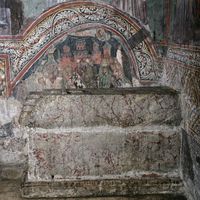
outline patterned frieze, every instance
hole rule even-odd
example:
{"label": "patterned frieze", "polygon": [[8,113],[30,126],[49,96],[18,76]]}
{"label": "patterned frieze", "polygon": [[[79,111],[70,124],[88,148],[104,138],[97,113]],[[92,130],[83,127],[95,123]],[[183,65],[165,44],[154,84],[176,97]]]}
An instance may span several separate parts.
{"label": "patterned frieze", "polygon": [[168,50],[167,54],[167,58],[172,59],[172,60],[180,62],[181,64],[188,65],[195,67],[200,67],[200,50],[188,49],[189,48],[185,49],[173,47],[170,47]]}
{"label": "patterned frieze", "polygon": [[5,95],[7,91],[8,87],[7,83],[8,79],[7,80],[9,73],[9,64],[7,58],[7,56],[5,55],[0,55],[0,95]]}

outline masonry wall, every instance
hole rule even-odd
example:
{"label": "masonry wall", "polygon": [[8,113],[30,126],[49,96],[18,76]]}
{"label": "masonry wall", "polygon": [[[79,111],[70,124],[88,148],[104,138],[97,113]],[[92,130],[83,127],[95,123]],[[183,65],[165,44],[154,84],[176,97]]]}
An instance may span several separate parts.
{"label": "masonry wall", "polygon": [[[199,60],[199,51],[194,51],[192,48],[189,52],[183,49],[180,49],[177,51],[185,57],[189,53],[194,56],[194,61],[197,65],[196,68],[191,60],[192,55],[188,61],[185,60],[181,61],[176,65],[169,63],[171,61],[165,62],[164,79],[168,85],[181,91],[182,101],[182,115],[184,119],[182,126],[183,130],[182,131],[182,157],[181,161],[183,177],[185,181],[187,190],[192,194],[194,199],[199,199],[199,182],[198,184],[199,176],[199,164],[198,160],[199,144],[199,104],[200,100],[199,93],[199,85],[200,76],[198,67],[199,65],[198,58]],[[180,59],[180,57],[174,54],[174,59]],[[185,62],[186,62],[190,65],[189,69]],[[170,53],[171,55],[171,49]]]}

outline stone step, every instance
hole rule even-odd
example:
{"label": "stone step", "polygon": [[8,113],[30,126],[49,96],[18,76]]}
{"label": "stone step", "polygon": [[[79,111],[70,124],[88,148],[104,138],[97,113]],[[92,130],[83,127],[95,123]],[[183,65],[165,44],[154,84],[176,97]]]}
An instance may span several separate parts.
{"label": "stone step", "polygon": [[139,195],[146,195],[153,196],[165,194],[167,196],[183,195],[183,184],[180,178],[172,178],[161,176],[152,176],[140,178],[136,177],[131,177],[111,178],[113,179],[106,178],[79,180],[78,179],[72,180],[59,181],[37,182],[26,182],[22,187],[22,196],[25,198],[68,198],[91,197],[117,197],[126,196],[133,197]]}
{"label": "stone step", "polygon": [[[122,196],[118,197],[117,196],[111,197],[103,197],[83,198],[67,198],[67,200],[99,200],[187,200],[187,199],[184,195],[164,194],[155,194],[153,195],[135,195],[131,197],[126,197]],[[40,198],[39,200],[62,200],[66,200],[66,198]],[[31,200],[37,200],[39,199],[38,198],[34,198]],[[28,198],[24,198],[22,199],[26,199]],[[10,199],[8,200],[12,200],[14,199]]]}

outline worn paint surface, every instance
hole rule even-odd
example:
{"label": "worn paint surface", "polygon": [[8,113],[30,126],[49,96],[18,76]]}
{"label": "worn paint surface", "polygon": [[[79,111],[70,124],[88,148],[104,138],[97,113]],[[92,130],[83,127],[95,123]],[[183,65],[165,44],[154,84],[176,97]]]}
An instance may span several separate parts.
{"label": "worn paint surface", "polygon": [[179,153],[180,145],[178,132],[168,129],[164,129],[161,132],[157,130],[151,131],[140,131],[130,128],[124,129],[109,127],[97,127],[95,128],[78,128],[63,130],[63,132],[58,130],[52,131],[36,130],[36,132],[30,133],[29,162],[28,181],[42,181],[63,180],[72,178],[77,179],[98,179],[98,178],[110,175],[115,176],[131,176],[136,171],[168,172],[172,172],[177,169],[179,160]]}
{"label": "worn paint surface", "polygon": [[[44,13],[41,18],[35,21],[23,34],[16,37],[15,40],[10,40],[6,37],[1,37],[0,48],[0,53],[9,55],[10,63],[10,74],[8,78],[10,81],[9,94],[14,89],[16,85],[25,75],[28,70],[30,70],[35,63],[49,47],[53,43],[58,42],[64,35],[68,35],[72,32],[83,31],[81,30],[96,28],[96,47],[93,47],[93,42],[87,41],[82,38],[82,42],[77,43],[75,48],[80,48],[73,57],[81,52],[86,55],[79,55],[79,57],[84,58],[87,54],[91,54],[94,48],[101,51],[103,56],[102,63],[101,62],[97,51],[95,61],[105,66],[99,70],[101,76],[99,79],[104,88],[106,85],[110,85],[107,76],[117,77],[117,79],[122,79],[115,84],[131,86],[131,76],[142,81],[157,81],[160,77],[160,70],[157,70],[159,66],[156,57],[156,52],[150,38],[142,28],[138,22],[129,16],[122,13],[113,7],[100,4],[95,4],[91,2],[84,1],[83,3],[77,2],[61,5]],[[112,62],[108,54],[113,58],[115,57],[117,62]],[[72,47],[73,41],[70,47],[70,53],[75,52]],[[114,67],[114,73],[111,64],[118,65],[118,67]],[[124,68],[128,68],[131,64],[131,68],[125,71]],[[86,69],[91,73],[92,70],[87,67]],[[89,37],[93,37],[91,35],[93,31],[90,31]],[[107,44],[99,44],[104,41]],[[108,70],[108,66],[110,66],[111,70]],[[81,33],[77,34],[80,38]],[[81,34],[83,35],[87,33],[86,32]],[[75,63],[77,61],[75,57]]]}
{"label": "worn paint surface", "polygon": [[0,93],[1,95],[4,94],[6,87],[6,60],[4,58],[0,58]]}
{"label": "worn paint surface", "polygon": [[[183,167],[184,179],[187,186],[187,190],[194,199],[199,199],[200,194],[199,187],[199,183],[193,178],[199,176],[199,168],[197,163],[198,159],[197,155],[199,151],[200,137],[199,133],[200,127],[199,128],[200,120],[200,115],[199,111],[200,107],[200,82],[199,64],[198,59],[200,54],[198,49],[186,49],[179,48],[177,51],[176,47],[174,51],[170,49],[168,55],[172,55],[172,59],[166,60],[164,70],[163,82],[174,89],[182,91],[182,115],[184,119],[183,130],[184,128],[183,141],[183,154],[182,152],[183,160],[186,156],[187,158],[183,163]],[[175,52],[174,57],[171,52],[176,51]],[[192,186],[195,189],[191,189],[191,184]],[[184,135],[188,133],[188,136]],[[196,156],[196,161],[194,160]],[[188,161],[191,160],[192,162]]]}
{"label": "worn paint surface", "polygon": [[[59,129],[59,119],[56,124],[54,115],[59,109],[52,111],[48,118],[54,119],[52,124],[42,128],[36,128],[36,124],[31,128],[26,127],[19,119],[18,115],[21,111],[21,107],[16,100],[15,105],[17,109],[13,112],[13,116],[3,123],[12,122],[13,126],[19,128],[12,128],[13,139],[8,136],[2,136],[2,147],[1,166],[2,172],[0,176],[2,180],[15,180],[19,181],[24,175],[28,171],[28,183],[23,188],[23,197],[45,197],[84,196],[92,195],[99,196],[110,195],[112,196],[125,194],[129,195],[144,194],[149,191],[149,184],[153,184],[151,191],[163,192],[168,193],[182,193],[182,183],[179,178],[178,170],[179,164],[180,138],[179,136],[180,130],[176,127],[162,126],[159,124],[153,127],[150,122],[149,126],[141,126],[122,128],[117,123],[115,127],[107,126],[102,126],[84,127],[87,125],[91,125],[89,115],[85,117],[84,121],[85,125],[81,125],[75,124],[75,128],[64,127]],[[166,113],[169,104],[169,109],[174,109],[167,114],[175,113],[177,101],[175,93],[169,93],[161,91],[156,96],[156,90],[145,95],[144,93],[150,91],[143,88],[143,95],[139,89],[134,92],[141,94],[112,95],[104,95],[108,107],[105,107],[100,104],[99,111],[105,109],[103,116],[110,118],[108,108],[114,106],[111,103],[114,96],[117,100],[116,106],[121,105],[125,102],[126,98],[135,99],[135,105],[139,104],[138,100],[150,106],[151,116],[147,117],[150,121],[154,115],[161,120],[161,116],[166,115],[163,119],[170,118]],[[27,105],[26,111],[22,108],[21,116],[25,112],[29,113],[28,108],[33,108],[35,102],[40,104],[44,97],[47,101],[52,98],[59,101],[62,105],[69,104],[66,102],[62,104],[60,99],[82,99],[82,105],[86,106],[83,101],[88,102],[88,98],[91,99],[90,107],[93,99],[101,100],[102,95],[85,95],[81,94],[71,95],[49,95],[42,93],[32,94],[32,98],[26,101]],[[112,120],[117,120],[117,116],[128,116],[119,109],[120,113],[112,117]],[[55,183],[51,187],[52,192],[47,195],[46,190],[51,182]],[[128,110],[129,106],[134,103],[128,104],[124,104],[123,108]],[[47,185],[43,184],[37,185],[38,181],[46,181]],[[135,120],[140,111],[135,110]],[[142,190],[137,188],[145,184],[147,184]],[[76,191],[70,188],[76,184]],[[163,100],[171,98],[171,102]],[[60,185],[58,193],[57,188],[57,184]],[[13,195],[9,191],[6,195]],[[58,105],[56,102],[51,105]],[[171,188],[172,183],[174,185],[172,190]],[[134,186],[134,190],[129,189]],[[44,94],[43,98],[39,95]],[[104,123],[109,122],[106,119]],[[66,179],[70,181],[65,183]],[[69,119],[66,115],[64,118]],[[155,96],[156,100],[152,100]],[[179,105],[177,111],[179,113]],[[163,197],[158,196],[158,199]]]}
{"label": "worn paint surface", "polygon": [[9,35],[14,34],[12,35],[18,34],[23,24],[23,4],[21,1],[17,0],[1,0],[0,5],[0,35]]}
{"label": "worn paint surface", "polygon": [[59,89],[82,88],[115,88],[132,87],[132,79],[135,78],[132,72],[134,69],[134,63],[131,63],[129,55],[127,55],[126,50],[118,37],[110,32],[102,28],[98,29],[90,29],[73,33],[69,36],[63,38],[62,41],[50,48],[46,53],[31,69],[28,74],[24,77],[25,80],[30,76],[32,76],[30,80],[24,81],[25,87],[29,87],[28,91],[41,91],[45,89]]}
{"label": "worn paint surface", "polygon": [[173,95],[159,95],[149,94],[145,95],[130,94],[126,95],[78,95],[54,96],[48,95],[43,97],[36,101],[32,100],[32,105],[24,106],[24,111],[21,116],[21,124],[31,127],[51,128],[62,127],[70,127],[91,126],[108,125],[124,127],[139,125],[156,124],[179,125],[181,120],[180,107],[179,109],[178,98]]}
{"label": "worn paint surface", "polygon": [[182,50],[178,48],[169,48],[167,53],[166,57],[174,61],[176,61],[180,63],[181,64],[190,66],[195,67],[200,67],[200,51],[198,50],[194,50],[196,49],[192,50],[190,49]]}

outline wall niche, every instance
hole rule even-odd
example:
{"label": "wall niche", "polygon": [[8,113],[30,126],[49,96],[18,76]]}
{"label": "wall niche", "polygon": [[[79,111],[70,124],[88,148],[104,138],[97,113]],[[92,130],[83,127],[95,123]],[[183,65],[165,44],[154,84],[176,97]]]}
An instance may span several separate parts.
{"label": "wall niche", "polygon": [[91,29],[78,31],[65,36],[58,42],[50,46],[50,47],[44,54],[33,66],[24,77],[22,83],[26,87],[28,91],[41,91],[47,89],[73,89],[96,88],[127,88],[132,87],[132,79],[134,78],[131,67],[131,62],[129,56],[126,52],[129,50],[123,45],[118,36],[103,28],[93,28]]}

